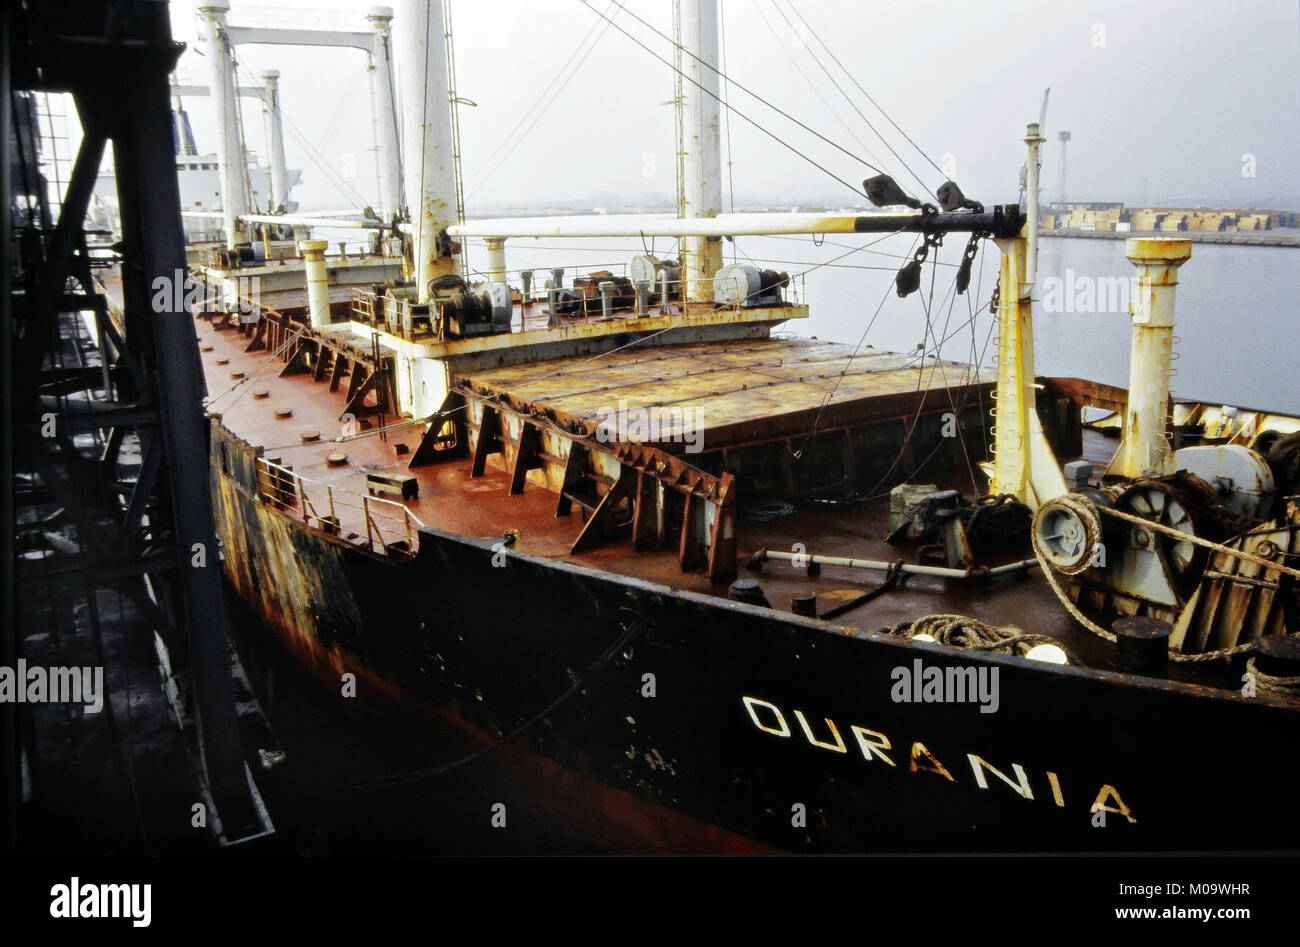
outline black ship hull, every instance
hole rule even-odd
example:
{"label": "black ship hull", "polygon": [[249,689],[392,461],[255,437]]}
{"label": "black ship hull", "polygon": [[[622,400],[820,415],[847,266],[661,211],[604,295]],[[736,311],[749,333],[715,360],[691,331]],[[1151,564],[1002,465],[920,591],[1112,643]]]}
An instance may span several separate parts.
{"label": "black ship hull", "polygon": [[[371,554],[306,526],[255,497],[235,469],[212,468],[227,578],[286,650],[331,687],[355,674],[358,698],[460,730],[475,747],[512,756],[539,792],[567,794],[598,845],[613,851],[1099,851],[1275,850],[1300,848],[1300,826],[1293,817],[1295,710],[1195,686],[913,643],[833,627],[824,622],[513,552],[496,543],[425,528],[414,557],[400,561]],[[927,667],[997,670],[997,705],[899,700],[896,668],[915,668],[918,659]]]}

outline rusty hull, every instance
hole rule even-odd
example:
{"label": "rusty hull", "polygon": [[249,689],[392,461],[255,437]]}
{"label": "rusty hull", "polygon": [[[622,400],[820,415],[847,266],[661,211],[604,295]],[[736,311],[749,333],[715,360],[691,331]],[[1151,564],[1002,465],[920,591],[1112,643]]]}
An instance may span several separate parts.
{"label": "rusty hull", "polygon": [[[511,444],[475,475],[472,451],[408,470],[422,424],[335,444],[343,397],[312,372],[280,375],[283,364],[234,328],[199,330],[213,403],[212,477],[227,576],[280,642],[331,688],[350,670],[373,701],[459,728],[470,743],[507,755],[519,773],[594,803],[577,816],[608,851],[739,851],[754,846],[806,851],[1238,849],[1300,847],[1285,801],[1295,792],[1295,763],[1278,749],[1294,731],[1295,711],[1266,696],[1248,702],[1236,694],[1241,668],[1173,664],[1166,681],[1115,672],[1111,646],[1074,625],[1044,583],[1011,576],[985,585],[918,576],[831,624],[790,614],[791,599],[813,591],[822,611],[871,588],[881,577],[830,567],[817,576],[772,562],[759,577],[772,610],[730,602],[704,569],[682,572],[679,549],[612,540],[573,550],[584,524],[578,510],[557,517],[553,475],[544,464],[518,480]],[[681,348],[707,379],[706,456],[676,455],[717,475],[758,449],[791,452],[832,375],[848,388],[821,413],[845,447],[834,451],[846,469],[970,490],[982,487],[966,447],[980,439],[986,382],[955,391],[923,373],[872,355],[861,361],[881,371],[851,375],[860,360],[816,343],[732,339]],[[468,395],[583,429],[603,397],[620,392],[642,407],[689,396],[687,367],[649,347],[589,370],[575,358],[559,376],[533,381],[553,366],[503,367],[506,357],[459,363],[458,386]],[[260,497],[256,469],[260,453],[319,483],[361,495],[368,472],[410,474],[420,493],[404,505],[424,523],[414,549],[397,556],[359,539],[355,529],[325,532],[301,512]],[[737,518],[736,555],[803,544],[807,553],[897,559],[916,552],[883,543],[888,484],[869,503],[835,513],[810,508],[763,522]],[[899,641],[872,631],[934,612],[956,612],[1058,638],[1085,666],[1076,669]],[[969,706],[894,703],[889,696],[889,669],[919,658],[931,664],[998,668],[1004,688],[1000,713],[986,718]],[[953,405],[976,412],[975,428],[940,451],[932,423]],[[1114,443],[1075,426],[1065,437],[1091,460],[1104,461]],[[778,706],[788,726],[784,737],[756,724],[743,698]],[[1091,807],[1111,789],[1133,816],[1115,814],[1107,830],[1093,828]],[[1230,739],[1236,764],[1205,766],[1207,733]],[[782,389],[799,404],[798,424],[786,421],[763,389]],[[1074,404],[1063,386],[1047,384],[1048,415]],[[888,739],[884,758],[854,744],[857,731]],[[792,830],[790,803],[808,806],[808,827]],[[975,758],[1007,775],[982,784]],[[1014,788],[1013,764],[1024,767],[1032,792]],[[642,697],[646,673],[659,682],[656,698]],[[1206,799],[1222,802],[1222,813],[1206,816]]]}

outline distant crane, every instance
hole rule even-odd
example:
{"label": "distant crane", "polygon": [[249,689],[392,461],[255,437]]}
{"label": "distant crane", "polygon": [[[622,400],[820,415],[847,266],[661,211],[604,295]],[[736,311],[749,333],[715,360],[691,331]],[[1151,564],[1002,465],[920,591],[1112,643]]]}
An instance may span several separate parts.
{"label": "distant crane", "polygon": [[[1026,161],[1021,167],[1019,179],[1019,203],[1022,207],[1026,206],[1028,169]],[[1046,118],[1050,88],[1049,86],[1045,91],[1040,113],[1039,134],[1045,136],[1046,128]]]}
{"label": "distant crane", "polygon": [[1066,196],[1067,148],[1071,138],[1071,132],[1063,130],[1057,133],[1058,138],[1062,146],[1061,159],[1060,203],[1065,210]]}

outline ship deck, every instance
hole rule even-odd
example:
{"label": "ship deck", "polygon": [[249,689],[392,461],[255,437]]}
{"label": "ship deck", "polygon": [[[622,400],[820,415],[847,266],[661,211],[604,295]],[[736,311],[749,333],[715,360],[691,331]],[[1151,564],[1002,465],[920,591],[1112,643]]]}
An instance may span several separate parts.
{"label": "ship deck", "polygon": [[[602,544],[575,554],[570,550],[584,523],[580,510],[557,517],[556,494],[530,479],[521,493],[510,494],[511,472],[493,464],[474,478],[468,457],[407,469],[425,427],[417,424],[337,443],[344,398],[306,371],[280,377],[283,363],[265,350],[246,352],[247,336],[198,322],[212,413],[231,431],[310,483],[363,494],[369,472],[416,476],[420,496],[402,502],[420,522],[466,536],[489,539],[516,531],[516,550],[724,598],[726,586],[711,585],[705,571],[682,571],[674,549],[633,550],[628,543]],[[960,365],[873,351],[854,354],[852,347],[813,340],[776,338],[625,349],[593,360],[582,356],[542,363],[474,369],[455,376],[476,390],[494,392],[561,420],[590,423],[603,409],[691,407],[698,410],[711,449],[741,434],[750,440],[808,430],[809,419],[849,402],[876,401],[897,415],[897,401],[935,390],[951,398],[946,386],[980,380]],[[1112,670],[1113,647],[1078,626],[1033,569],[984,582],[911,575],[885,594],[834,619],[835,625],[873,631],[932,613],[960,613],[994,625],[1009,625],[1057,639],[1082,665]],[[890,495],[885,486],[866,503],[833,511],[803,508],[775,518],[747,516],[743,497],[737,522],[737,551],[744,577],[746,560],[758,549],[800,550],[819,555],[915,561],[917,544],[893,545],[885,541]],[[815,592],[819,613],[851,600],[884,580],[881,572],[827,566],[815,578],[783,561],[768,561],[758,577],[773,608],[789,611],[793,597]],[[978,496],[986,487],[974,466],[957,473],[919,473],[908,479]],[[1104,467],[1117,441],[1085,429],[1084,458]],[[1219,668],[1174,664],[1169,678],[1218,685]],[[343,513],[342,531],[363,530]],[[330,464],[329,453],[346,452],[344,464]],[[319,431],[322,439],[304,443],[302,433]]]}
{"label": "ship deck", "polygon": [[567,424],[592,428],[604,424],[612,440],[645,440],[644,432],[653,431],[655,441],[718,449],[762,439],[806,434],[828,409],[867,399],[888,410],[918,393],[993,380],[964,364],[870,349],[857,350],[851,345],[801,338],[765,338],[654,347],[637,346],[590,357],[579,356],[458,373],[458,378],[479,395],[504,397]]}

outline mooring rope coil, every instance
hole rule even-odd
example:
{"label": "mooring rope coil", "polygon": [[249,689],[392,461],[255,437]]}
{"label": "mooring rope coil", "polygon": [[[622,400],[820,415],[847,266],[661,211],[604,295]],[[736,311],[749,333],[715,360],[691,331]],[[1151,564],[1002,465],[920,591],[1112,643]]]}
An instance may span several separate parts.
{"label": "mooring rope coil", "polygon": [[1028,633],[1015,626],[993,626],[968,616],[956,614],[933,614],[894,624],[883,632],[894,637],[914,638],[920,634],[930,635],[938,643],[961,650],[982,650],[1011,653],[1023,657],[1035,646],[1049,644],[1060,649],[1072,666],[1080,663],[1058,640],[1046,635]]}
{"label": "mooring rope coil", "polygon": [[1285,697],[1292,700],[1300,700],[1300,676],[1284,676],[1268,674],[1259,670],[1256,665],[1256,659],[1252,656],[1247,660],[1246,667],[1247,673],[1253,678],[1258,689]]}
{"label": "mooring rope coil", "polygon": [[[1075,516],[1083,527],[1084,533],[1081,545],[1085,553],[1078,561],[1069,565],[1056,565],[1057,570],[1069,575],[1081,573],[1090,566],[1093,552],[1101,541],[1102,529],[1095,505],[1084,498],[1069,493],[1051,500],[1052,504]],[[1032,547],[1041,567],[1045,568],[1044,563],[1045,554],[1041,546],[1039,530],[1031,527]]]}

